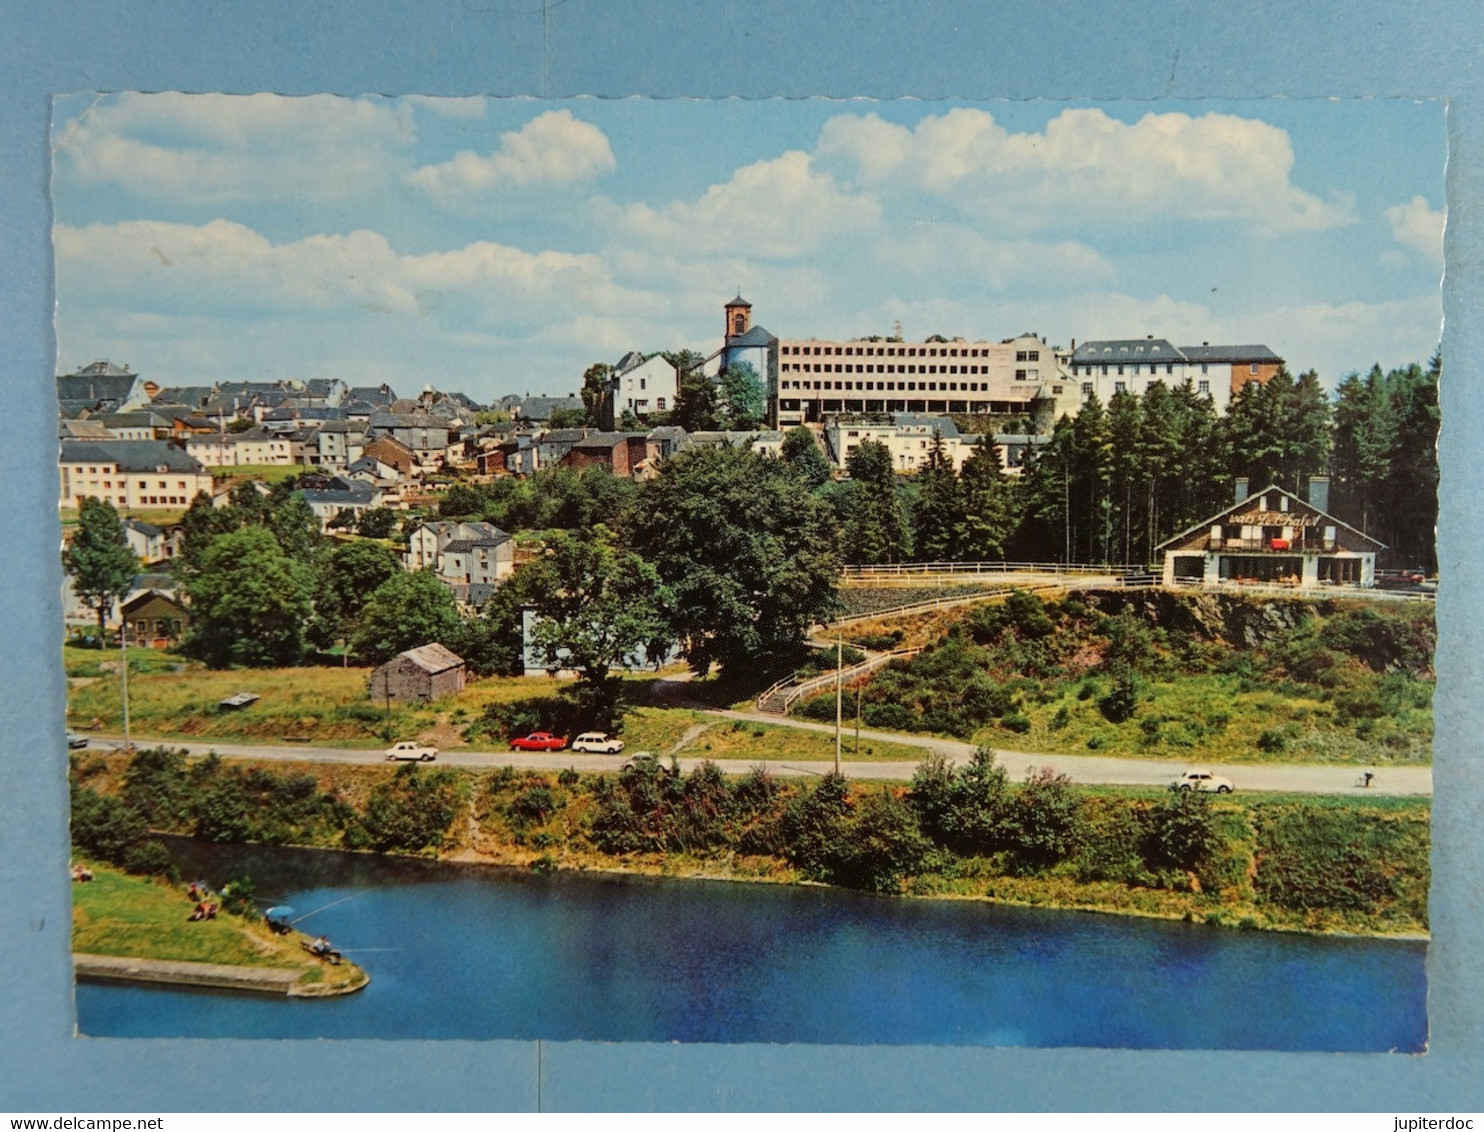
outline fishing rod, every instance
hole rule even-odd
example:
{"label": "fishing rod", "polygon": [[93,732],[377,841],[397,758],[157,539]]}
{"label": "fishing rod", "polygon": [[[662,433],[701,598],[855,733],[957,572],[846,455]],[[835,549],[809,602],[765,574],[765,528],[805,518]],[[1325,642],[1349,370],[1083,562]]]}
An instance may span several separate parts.
{"label": "fishing rod", "polygon": [[295,925],[312,916],[337,905],[365,894],[371,890],[364,890],[349,895],[331,902],[309,912],[297,917],[289,922],[290,926]]}

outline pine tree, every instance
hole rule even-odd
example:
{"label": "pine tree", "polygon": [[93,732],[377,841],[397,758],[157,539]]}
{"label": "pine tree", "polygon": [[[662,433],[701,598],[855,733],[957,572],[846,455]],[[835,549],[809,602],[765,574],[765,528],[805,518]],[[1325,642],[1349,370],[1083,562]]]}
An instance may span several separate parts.
{"label": "pine tree", "polygon": [[914,476],[917,498],[913,511],[913,541],[916,560],[931,562],[953,561],[959,558],[963,541],[964,515],[964,502],[958,476],[946,454],[941,434],[935,430],[926,462]]}
{"label": "pine tree", "polygon": [[1006,546],[1013,532],[1016,520],[1012,485],[1003,472],[998,452],[990,434],[984,433],[962,467],[959,479],[962,501],[963,522],[960,548],[963,559],[973,561],[1004,559]]}
{"label": "pine tree", "polygon": [[908,561],[911,556],[911,531],[910,522],[897,485],[889,451],[881,444],[866,440],[856,447],[847,458],[851,489],[843,538],[845,559],[850,562],[875,564]]}

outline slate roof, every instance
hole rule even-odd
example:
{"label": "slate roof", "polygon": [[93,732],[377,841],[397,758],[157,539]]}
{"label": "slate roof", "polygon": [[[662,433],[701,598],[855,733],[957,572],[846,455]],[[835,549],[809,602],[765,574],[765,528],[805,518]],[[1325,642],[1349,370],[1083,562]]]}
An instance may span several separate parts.
{"label": "slate roof", "polygon": [[65,438],[79,439],[106,440],[114,439],[114,435],[101,420],[93,419],[82,420],[68,419],[61,422],[60,435]]}
{"label": "slate roof", "polygon": [[167,404],[176,403],[198,411],[215,392],[211,386],[182,386],[160,388],[153,400],[155,404]]}
{"label": "slate roof", "polygon": [[346,401],[355,401],[385,407],[393,403],[397,398],[395,393],[388,385],[369,387],[353,387],[349,389],[345,397]]}
{"label": "slate roof", "polygon": [[127,528],[134,530],[147,537],[155,537],[162,533],[163,528],[132,518],[124,520],[123,525]]}
{"label": "slate roof", "polygon": [[156,440],[140,441],[115,440],[111,441],[62,441],[61,463],[112,463],[124,472],[152,472],[162,465],[172,472],[203,473],[203,467],[181,448],[168,442]]}
{"label": "slate roof", "polygon": [[1078,346],[1070,358],[1073,364],[1103,363],[1176,362],[1210,363],[1215,362],[1280,364],[1284,360],[1265,345],[1226,345],[1176,346],[1162,337],[1124,340],[1090,340]]}
{"label": "slate roof", "polygon": [[1280,364],[1284,360],[1264,345],[1224,345],[1222,346],[1189,346],[1181,347],[1182,352],[1193,362],[1219,362]]}
{"label": "slate roof", "polygon": [[368,506],[372,505],[377,494],[372,488],[358,484],[353,484],[345,489],[328,489],[324,490],[308,489],[302,491],[305,502],[311,505],[318,504],[326,506],[334,505],[349,506],[359,505]]}
{"label": "slate roof", "polygon": [[524,400],[520,407],[520,415],[524,418],[535,420],[549,420],[556,410],[583,410],[584,406],[579,397],[534,397]]}
{"label": "slate roof", "polygon": [[110,428],[148,427],[155,428],[169,427],[170,421],[158,413],[148,410],[140,410],[120,413],[106,414],[100,418],[105,425]]}
{"label": "slate roof", "polygon": [[88,374],[57,375],[57,398],[64,401],[109,402],[120,404],[127,400],[137,381],[137,374]]}
{"label": "slate roof", "polygon": [[936,430],[944,439],[960,437],[959,431],[951,418],[940,416],[904,412],[893,414],[893,424],[899,428],[918,428],[925,427],[931,430]]}
{"label": "slate roof", "polygon": [[435,642],[406,651],[398,655],[397,660],[405,659],[409,660],[421,669],[431,674],[435,674],[464,665],[464,660],[442,645]]}
{"label": "slate roof", "polygon": [[754,325],[742,335],[732,335],[727,337],[726,341],[727,347],[766,347],[777,341],[776,337],[760,325]]}

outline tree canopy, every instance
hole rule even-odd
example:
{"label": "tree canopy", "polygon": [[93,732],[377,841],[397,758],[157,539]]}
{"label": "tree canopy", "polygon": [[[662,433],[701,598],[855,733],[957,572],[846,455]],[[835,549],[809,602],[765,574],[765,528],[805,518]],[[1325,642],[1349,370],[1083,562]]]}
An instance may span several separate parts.
{"label": "tree canopy", "polygon": [[455,639],[460,629],[460,617],[452,593],[429,571],[399,572],[375,588],[363,606],[351,642],[353,651],[361,658],[374,665],[381,665],[403,651],[434,642],[446,644]]}
{"label": "tree canopy", "polygon": [[739,448],[705,448],[685,450],[663,466],[658,476],[641,488],[632,529],[632,545],[652,563],[673,597],[669,623],[691,666],[703,674],[711,665],[746,665],[770,653],[795,646],[810,626],[833,609],[838,558],[837,531],[830,508],[808,490],[785,463]]}
{"label": "tree canopy", "polygon": [[311,614],[314,577],[311,568],[285,554],[270,531],[260,526],[250,526],[216,537],[202,555],[199,570],[184,587],[191,605],[191,621],[182,648],[187,654],[198,657],[214,668],[234,666],[291,666],[303,659],[306,627]]}
{"label": "tree canopy", "polygon": [[129,548],[124,528],[116,509],[109,503],[95,497],[85,497],[80,504],[78,524],[64,555],[64,566],[72,574],[74,590],[80,599],[96,610],[100,637],[104,634],[107,613],[114,603],[128,594],[138,568],[137,559]]}

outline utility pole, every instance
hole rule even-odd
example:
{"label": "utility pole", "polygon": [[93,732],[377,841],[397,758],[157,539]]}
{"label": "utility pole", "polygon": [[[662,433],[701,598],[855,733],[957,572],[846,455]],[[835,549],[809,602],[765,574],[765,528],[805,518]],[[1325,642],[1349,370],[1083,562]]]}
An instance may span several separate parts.
{"label": "utility pole", "polygon": [[854,756],[858,761],[860,752],[861,701],[863,688],[858,683],[856,699],[855,742]]}
{"label": "utility pole", "polygon": [[843,651],[843,637],[837,634],[837,658],[836,681],[837,702],[835,738],[835,774],[840,775],[842,716],[842,673]]}
{"label": "utility pole", "polygon": [[120,637],[121,655],[120,668],[121,672],[122,716],[124,747],[126,751],[131,751],[127,677],[128,667],[127,644],[127,622],[120,604]]}

